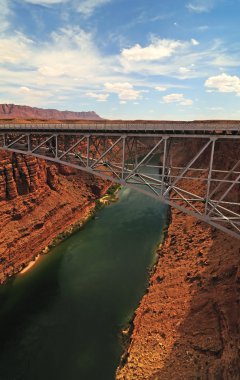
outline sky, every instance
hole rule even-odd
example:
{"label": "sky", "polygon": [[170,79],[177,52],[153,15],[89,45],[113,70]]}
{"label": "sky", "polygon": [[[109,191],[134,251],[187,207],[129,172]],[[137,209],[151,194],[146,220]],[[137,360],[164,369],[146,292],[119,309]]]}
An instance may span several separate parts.
{"label": "sky", "polygon": [[184,120],[209,119],[240,119],[240,0],[0,0],[0,103],[10,103],[63,110],[82,111],[94,111],[104,118],[117,119]]}

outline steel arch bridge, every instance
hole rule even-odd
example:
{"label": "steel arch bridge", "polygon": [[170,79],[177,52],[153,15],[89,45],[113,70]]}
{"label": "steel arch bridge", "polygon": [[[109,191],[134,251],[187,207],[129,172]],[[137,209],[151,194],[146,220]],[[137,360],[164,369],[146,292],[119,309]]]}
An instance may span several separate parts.
{"label": "steel arch bridge", "polygon": [[240,121],[232,122],[216,121],[170,122],[87,122],[62,124],[52,123],[0,124],[0,150],[36,156],[60,164],[64,164],[101,177],[119,184],[128,186],[162,201],[213,226],[222,230],[235,237],[240,238]]}

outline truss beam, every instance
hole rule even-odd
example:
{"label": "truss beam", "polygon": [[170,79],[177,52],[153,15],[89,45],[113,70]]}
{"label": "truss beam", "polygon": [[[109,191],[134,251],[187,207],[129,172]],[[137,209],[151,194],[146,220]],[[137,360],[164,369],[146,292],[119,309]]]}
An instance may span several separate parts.
{"label": "truss beam", "polygon": [[70,166],[132,188],[147,194],[200,219],[240,239],[240,134],[228,135],[221,135],[177,134],[162,133],[152,134],[118,132],[110,133],[103,133],[84,131],[79,132],[59,131],[24,131],[20,128],[13,131],[3,131],[0,127],[0,150],[4,150],[29,155]]}

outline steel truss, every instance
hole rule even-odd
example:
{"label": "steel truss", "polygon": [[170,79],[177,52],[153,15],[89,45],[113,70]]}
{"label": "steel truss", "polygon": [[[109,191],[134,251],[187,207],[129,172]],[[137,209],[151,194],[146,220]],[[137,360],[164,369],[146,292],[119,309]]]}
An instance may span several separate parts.
{"label": "steel truss", "polygon": [[23,154],[31,155],[61,164],[67,165],[135,189],[162,201],[186,213],[194,216],[236,237],[240,239],[240,135],[207,135],[194,134],[188,135],[159,133],[154,135],[137,133],[121,134],[76,132],[78,133],[62,132],[57,133],[43,132],[0,131],[0,149]]}

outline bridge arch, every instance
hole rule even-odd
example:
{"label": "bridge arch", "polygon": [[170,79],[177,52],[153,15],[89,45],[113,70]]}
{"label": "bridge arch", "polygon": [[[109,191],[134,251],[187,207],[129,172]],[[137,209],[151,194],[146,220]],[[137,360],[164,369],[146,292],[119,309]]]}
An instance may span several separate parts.
{"label": "bridge arch", "polygon": [[152,123],[141,123],[118,123],[108,124],[104,123],[58,124],[0,124],[0,149],[21,154],[30,155],[60,164],[69,166],[134,189],[148,195],[199,219],[235,237],[240,238],[240,125],[238,121],[228,126],[222,122],[202,123]]}

